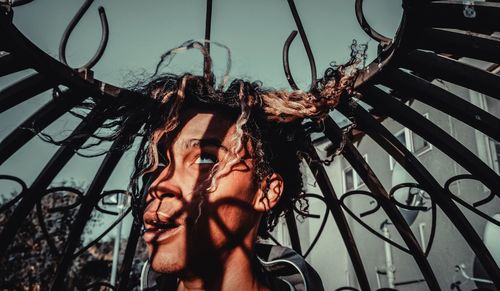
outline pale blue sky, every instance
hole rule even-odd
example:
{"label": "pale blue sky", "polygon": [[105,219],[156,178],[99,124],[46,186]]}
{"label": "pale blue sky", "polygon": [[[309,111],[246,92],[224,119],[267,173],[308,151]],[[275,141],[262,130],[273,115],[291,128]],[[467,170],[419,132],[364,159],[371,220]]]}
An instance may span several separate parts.
{"label": "pale blue sky", "polygon": [[[190,39],[201,39],[204,35],[205,1],[195,0],[102,1],[96,0],[72,34],[67,47],[67,58],[70,65],[76,67],[85,63],[94,53],[100,39],[100,27],[97,6],[104,5],[108,17],[110,34],[108,46],[101,61],[94,67],[95,77],[106,82],[122,86],[141,73],[152,71],[162,53]],[[280,88],[289,88],[282,67],[282,46],[290,32],[296,28],[286,0],[213,0],[212,39],[230,47],[232,56],[232,67],[231,76],[263,81],[264,85]],[[346,62],[350,51],[349,46],[354,38],[364,44],[370,39],[360,28],[354,15],[354,0],[296,0],[296,5],[308,36],[315,58],[319,77],[331,61]],[[29,4],[14,9],[14,23],[22,32],[47,53],[57,59],[59,42],[65,28],[83,1],[36,0]],[[57,148],[34,138],[0,167],[0,174],[12,174],[20,177],[30,184]],[[402,11],[400,0],[365,0],[366,17],[373,27],[384,35],[393,36],[400,21]],[[50,94],[42,94],[0,114],[0,140],[50,98]],[[75,157],[56,178],[56,182],[72,178],[88,187],[102,158],[90,159]],[[290,49],[291,70],[300,88],[308,88],[310,81],[309,63],[298,35]],[[198,52],[194,51],[176,56],[170,67],[173,72],[202,72],[202,57]],[[121,162],[107,184],[106,189],[125,188],[130,174],[132,152]],[[75,119],[68,116],[55,122],[46,131],[61,137],[75,126]],[[225,51],[212,45],[212,52],[217,77],[225,67]],[[28,73],[23,72],[0,78],[0,89],[5,87]],[[0,182],[0,193],[7,194],[16,188],[12,182]],[[368,52],[369,61],[375,57],[377,43],[370,40]]]}

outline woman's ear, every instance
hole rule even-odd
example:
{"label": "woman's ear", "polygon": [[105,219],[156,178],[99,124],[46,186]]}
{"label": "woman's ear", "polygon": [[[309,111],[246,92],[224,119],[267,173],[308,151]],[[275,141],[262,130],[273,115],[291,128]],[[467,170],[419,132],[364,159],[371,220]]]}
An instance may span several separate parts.
{"label": "woman's ear", "polygon": [[278,173],[274,173],[270,175],[260,183],[259,188],[256,194],[253,205],[255,210],[261,212],[265,212],[269,210],[275,206],[278,202],[283,192],[284,186],[284,182],[282,177]]}

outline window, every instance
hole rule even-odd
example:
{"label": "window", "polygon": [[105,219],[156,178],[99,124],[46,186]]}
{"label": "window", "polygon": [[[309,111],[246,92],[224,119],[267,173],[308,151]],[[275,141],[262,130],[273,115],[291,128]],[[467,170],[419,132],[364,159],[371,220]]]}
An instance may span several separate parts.
{"label": "window", "polygon": [[500,142],[492,139],[490,137],[490,144],[489,149],[490,147],[491,156],[492,166],[496,173],[500,174]]}
{"label": "window", "polygon": [[349,168],[344,170],[344,192],[351,191],[349,190],[354,190],[355,186],[354,179],[354,172],[352,168]]}
{"label": "window", "polygon": [[[395,137],[411,152],[413,152],[413,148],[412,135],[409,129],[405,128],[403,128],[395,134]],[[395,161],[396,162],[392,156],[389,156],[389,164],[391,172],[394,168]]]}
{"label": "window", "polygon": [[[419,156],[427,152],[432,149],[432,145],[424,139],[418,135],[414,133],[412,133],[412,139],[411,137],[413,148],[413,152],[418,156]],[[423,116],[428,119],[429,119],[429,114],[425,113]]]}
{"label": "window", "polygon": [[[407,128],[403,128],[394,135],[409,151],[413,153],[417,156],[419,156],[427,152],[432,149],[432,145],[424,139],[418,135],[414,133]],[[391,172],[394,168],[395,161],[392,156],[389,156],[389,163]],[[422,115],[429,120],[429,115],[430,114],[426,113]]]}
{"label": "window", "polygon": [[[358,189],[363,186],[364,186],[364,182],[354,170],[350,167],[347,168],[343,170],[343,178],[344,192],[345,192],[353,190]],[[363,154],[363,159],[367,162],[368,162],[368,158],[367,154]]]}

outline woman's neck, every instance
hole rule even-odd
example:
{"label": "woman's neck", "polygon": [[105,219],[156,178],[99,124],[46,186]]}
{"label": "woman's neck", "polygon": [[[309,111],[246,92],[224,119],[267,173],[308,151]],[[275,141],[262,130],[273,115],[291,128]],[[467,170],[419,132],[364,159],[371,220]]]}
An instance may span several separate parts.
{"label": "woman's neck", "polygon": [[[177,291],[197,291],[201,290],[212,291],[244,290],[259,291],[269,291],[269,288],[264,285],[261,279],[258,275],[259,271],[257,267],[252,249],[248,249],[240,246],[233,249],[223,256],[222,260],[219,263],[221,264],[220,268],[213,266],[209,260],[202,267],[205,272],[204,275],[195,275],[189,274],[180,277],[180,279]],[[210,272],[217,269],[221,271]]]}

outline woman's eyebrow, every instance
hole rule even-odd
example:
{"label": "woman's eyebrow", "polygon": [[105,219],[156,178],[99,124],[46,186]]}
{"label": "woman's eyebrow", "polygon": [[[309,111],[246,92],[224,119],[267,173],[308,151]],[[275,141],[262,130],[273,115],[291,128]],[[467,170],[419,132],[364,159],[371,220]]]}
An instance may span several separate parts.
{"label": "woman's eyebrow", "polygon": [[222,149],[226,152],[229,152],[228,148],[224,146],[220,140],[216,138],[208,138],[198,139],[194,138],[188,140],[184,143],[185,148],[189,148],[197,146],[203,147],[204,146],[214,146]]}

